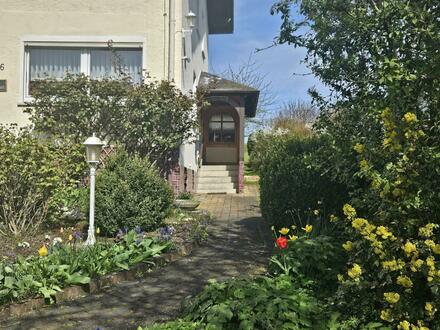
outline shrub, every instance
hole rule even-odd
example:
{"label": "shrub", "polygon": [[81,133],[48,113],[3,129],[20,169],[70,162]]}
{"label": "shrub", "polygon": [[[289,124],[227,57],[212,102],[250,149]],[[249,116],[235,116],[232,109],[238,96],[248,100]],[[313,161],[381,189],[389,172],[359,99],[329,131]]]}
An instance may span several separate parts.
{"label": "shrub", "polygon": [[185,309],[184,314],[187,321],[199,322],[206,329],[257,329],[265,330],[276,329],[326,329],[325,325],[327,321],[326,315],[317,301],[307,289],[298,287],[288,276],[280,276],[275,278],[265,277],[234,279],[220,283],[212,281]]}
{"label": "shrub", "polygon": [[271,135],[263,138],[265,152],[261,158],[260,172],[261,206],[263,216],[273,225],[278,228],[289,227],[294,224],[303,228],[308,222],[317,226],[327,226],[329,214],[337,213],[341,208],[346,195],[344,187],[332,181],[315,167],[313,154],[321,144],[319,137],[303,138],[287,135]]}
{"label": "shrub", "polygon": [[293,240],[290,240],[286,249],[277,249],[275,255],[271,258],[270,271],[273,275],[279,275],[285,273],[284,265],[286,265],[289,273],[293,280],[297,280],[301,279],[313,288],[316,295],[323,298],[330,297],[338,287],[337,276],[344,268],[347,258],[346,254],[342,247],[339,239],[322,235],[315,237],[310,237],[306,235]]}
{"label": "shrub", "polygon": [[157,170],[152,166],[150,162],[137,156],[129,157],[126,152],[121,150],[109,157],[105,164],[105,168],[99,171],[96,180],[96,221],[97,225],[105,234],[112,235],[116,233],[118,229],[126,227],[133,230],[137,225],[145,230],[150,231],[157,229],[167,215],[173,202],[173,193],[167,182],[160,177]]}
{"label": "shrub", "polygon": [[34,101],[30,103],[26,111],[30,114],[30,119],[34,125],[36,130],[52,135],[72,137],[76,142],[82,143],[93,132],[108,143],[123,145],[128,152],[147,156],[158,161],[162,161],[184,141],[191,138],[197,122],[197,115],[193,107],[198,103],[192,96],[185,95],[169,81],[156,82],[146,82],[142,84],[132,84],[126,79],[103,79],[97,80],[81,75],[68,75],[62,80],[51,80],[41,81],[34,86],[33,93]]}
{"label": "shrub", "polygon": [[59,220],[63,200],[57,197],[64,191],[75,189],[85,170],[86,164],[82,147],[67,141],[40,139],[34,136],[27,130],[17,131],[0,127],[0,190],[0,233],[17,235],[27,232],[36,230],[42,223],[48,226]]}

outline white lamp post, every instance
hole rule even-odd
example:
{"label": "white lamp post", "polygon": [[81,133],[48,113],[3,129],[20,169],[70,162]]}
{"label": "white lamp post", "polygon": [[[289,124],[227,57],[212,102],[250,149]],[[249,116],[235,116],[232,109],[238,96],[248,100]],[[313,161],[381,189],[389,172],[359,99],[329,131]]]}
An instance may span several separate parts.
{"label": "white lamp post", "polygon": [[96,168],[100,161],[100,156],[103,144],[101,140],[93,134],[93,136],[88,138],[84,143],[86,147],[87,161],[90,165],[90,200],[89,217],[89,221],[88,236],[85,245],[90,246],[95,244],[95,237],[94,218],[95,196],[95,180]]}

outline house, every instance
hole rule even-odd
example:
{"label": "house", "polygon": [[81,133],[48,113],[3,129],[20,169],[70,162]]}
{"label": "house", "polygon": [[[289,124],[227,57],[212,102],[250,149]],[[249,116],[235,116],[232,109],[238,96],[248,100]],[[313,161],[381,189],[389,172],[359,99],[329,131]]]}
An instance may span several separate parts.
{"label": "house", "polygon": [[32,99],[30,88],[32,81],[46,77],[61,78],[67,73],[83,73],[97,79],[115,75],[110,52],[115,52],[134,81],[141,82],[145,72],[153,79],[172,79],[183,92],[195,91],[200,85],[208,89],[207,96],[211,105],[202,111],[200,139],[195,143],[188,143],[181,146],[179,163],[170,175],[170,180],[177,192],[184,190],[196,192],[234,192],[243,190],[243,172],[244,119],[255,115],[255,110],[258,99],[258,91],[208,74],[208,36],[214,34],[229,34],[233,32],[234,16],[234,0],[31,0],[3,0],[0,9],[0,20],[2,27],[0,34],[0,123],[25,125],[29,122],[23,111],[26,102]]}

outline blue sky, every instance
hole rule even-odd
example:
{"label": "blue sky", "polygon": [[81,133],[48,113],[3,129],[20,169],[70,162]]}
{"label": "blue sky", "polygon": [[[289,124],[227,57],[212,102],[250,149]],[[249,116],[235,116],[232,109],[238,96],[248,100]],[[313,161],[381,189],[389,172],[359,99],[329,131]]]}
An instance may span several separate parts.
{"label": "blue sky", "polygon": [[210,73],[221,73],[230,65],[235,68],[241,63],[246,62],[251,54],[253,59],[257,64],[262,74],[268,74],[267,80],[272,81],[272,89],[277,98],[276,103],[278,108],[285,102],[292,100],[310,101],[310,97],[307,93],[308,88],[315,86],[319,91],[326,91],[318,79],[311,75],[307,76],[295,76],[294,73],[306,73],[310,72],[301,61],[305,55],[305,49],[284,45],[271,48],[255,54],[255,48],[263,48],[270,45],[279,32],[281,21],[280,16],[270,16],[270,9],[275,0],[235,0],[235,18],[234,35],[212,35],[209,39],[209,55]]}

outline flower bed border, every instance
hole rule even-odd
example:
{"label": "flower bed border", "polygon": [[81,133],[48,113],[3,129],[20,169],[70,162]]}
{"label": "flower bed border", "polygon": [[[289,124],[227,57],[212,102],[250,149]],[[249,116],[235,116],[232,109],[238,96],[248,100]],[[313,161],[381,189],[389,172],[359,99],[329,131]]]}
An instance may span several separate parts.
{"label": "flower bed border", "polygon": [[[177,251],[168,252],[152,259],[155,263],[154,265],[143,263],[135,265],[130,270],[111,273],[100,277],[91,279],[90,283],[82,285],[72,286],[67,287],[55,295],[55,300],[56,304],[63,302],[76,300],[100,292],[104,289],[116,284],[128,281],[139,279],[139,272],[148,271],[162,267],[167,264],[181,259],[191,254],[196,246],[200,246],[196,241],[189,243],[185,243],[177,248]],[[4,320],[22,316],[32,311],[53,305],[47,304],[44,298],[32,298],[21,302],[8,304],[0,307],[0,320]]]}

